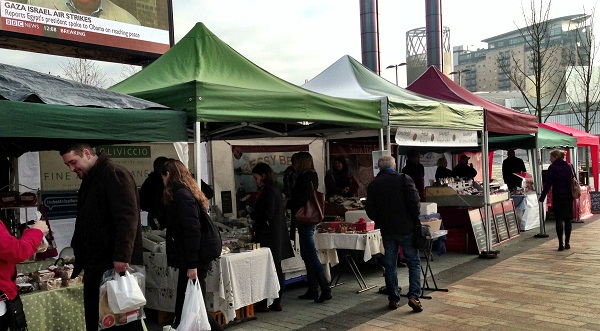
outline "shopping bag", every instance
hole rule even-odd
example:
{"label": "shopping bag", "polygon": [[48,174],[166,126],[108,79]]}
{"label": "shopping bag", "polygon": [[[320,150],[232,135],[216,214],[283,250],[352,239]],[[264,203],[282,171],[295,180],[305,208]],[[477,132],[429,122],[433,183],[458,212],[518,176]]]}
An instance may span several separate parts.
{"label": "shopping bag", "polygon": [[304,206],[303,206],[296,212],[295,216],[295,220],[296,224],[305,225],[313,225],[321,223],[324,217],[324,206],[325,198],[324,194],[315,190],[311,181],[311,189],[312,191],[309,198]]}
{"label": "shopping bag", "polygon": [[581,195],[581,190],[580,185],[575,174],[575,172],[573,166],[571,165],[572,170],[571,183],[570,181],[571,192],[574,199],[579,199]]}
{"label": "shopping bag", "polygon": [[127,271],[122,276],[117,273],[114,274],[114,279],[107,282],[107,295],[109,308],[115,314],[128,312],[140,308],[146,304],[146,300],[136,278]]}
{"label": "shopping bag", "polygon": [[416,249],[422,249],[420,250],[428,249],[429,241],[432,237],[431,233],[431,229],[429,225],[425,225],[420,223],[416,225],[415,230],[413,236],[413,245],[414,245]]}
{"label": "shopping bag", "polygon": [[194,281],[188,280],[181,317],[181,320],[177,328],[178,331],[196,331],[211,330],[205,305],[200,285],[198,280]]}

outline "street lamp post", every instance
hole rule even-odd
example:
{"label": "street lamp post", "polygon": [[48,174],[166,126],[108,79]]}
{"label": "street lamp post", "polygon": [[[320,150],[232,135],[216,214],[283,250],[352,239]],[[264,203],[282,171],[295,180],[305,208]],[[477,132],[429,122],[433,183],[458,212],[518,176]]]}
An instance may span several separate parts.
{"label": "street lamp post", "polygon": [[397,87],[398,85],[398,67],[400,66],[404,66],[408,64],[406,63],[399,63],[401,64],[391,65],[387,66],[386,69],[395,68],[396,82]]}
{"label": "street lamp post", "polygon": [[448,73],[452,75],[454,74],[458,74],[458,83],[461,87],[462,85],[461,78],[461,74],[464,73],[472,71],[469,69],[464,69],[456,71],[455,71]]}

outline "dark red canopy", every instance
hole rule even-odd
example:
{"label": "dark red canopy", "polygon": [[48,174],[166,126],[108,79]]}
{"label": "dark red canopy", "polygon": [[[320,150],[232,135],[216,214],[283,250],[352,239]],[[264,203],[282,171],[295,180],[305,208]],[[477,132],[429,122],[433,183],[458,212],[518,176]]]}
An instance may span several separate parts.
{"label": "dark red canopy", "polygon": [[484,109],[484,119],[485,129],[489,132],[507,134],[533,134],[537,133],[538,127],[537,117],[529,114],[524,114],[514,110],[497,104],[484,99],[463,88],[441,72],[436,66],[431,66],[420,77],[407,87],[408,90],[424,95],[443,100],[459,103],[479,106]]}

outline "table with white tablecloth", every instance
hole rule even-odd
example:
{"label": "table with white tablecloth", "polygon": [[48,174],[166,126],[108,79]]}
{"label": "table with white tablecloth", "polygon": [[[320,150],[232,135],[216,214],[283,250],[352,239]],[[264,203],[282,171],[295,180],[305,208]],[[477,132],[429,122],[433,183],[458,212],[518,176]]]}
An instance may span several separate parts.
{"label": "table with white tablecloth", "polygon": [[[221,311],[224,315],[227,322],[232,321],[236,316],[234,312],[238,309],[266,299],[273,299],[278,298],[279,284],[272,255],[269,248],[259,248],[261,249],[238,253],[231,253],[225,254],[213,262],[213,266],[206,279],[207,287],[207,295],[205,299],[207,310],[211,312]],[[174,312],[176,293],[178,270],[166,266],[166,253],[150,252],[144,252],[144,264],[146,268],[146,290],[147,308],[168,312]]]}
{"label": "table with white tablecloth", "polygon": [[206,280],[207,286],[207,311],[221,311],[229,323],[236,317],[236,310],[268,298],[269,302],[278,297],[280,287],[275,268],[274,261],[269,248],[260,248],[260,249],[239,253],[232,253],[221,256],[213,265],[213,269],[209,274]]}
{"label": "table with white tablecloth", "polygon": [[[321,263],[335,265],[340,263],[337,252],[337,250],[354,250],[363,251],[363,261],[369,261],[373,255],[384,253],[382,238],[379,230],[375,230],[365,233],[316,233],[314,238],[316,247],[320,254]],[[346,263],[354,274],[357,281],[361,289],[356,293],[360,293],[376,286],[367,286],[351,254],[345,253],[342,261],[342,265],[337,275],[334,275],[331,280],[333,286],[342,285],[339,280],[342,270]]]}

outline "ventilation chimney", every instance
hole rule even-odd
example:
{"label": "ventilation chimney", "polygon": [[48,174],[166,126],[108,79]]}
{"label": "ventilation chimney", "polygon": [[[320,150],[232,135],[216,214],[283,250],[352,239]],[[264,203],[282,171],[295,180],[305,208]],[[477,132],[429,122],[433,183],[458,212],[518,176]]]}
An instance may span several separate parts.
{"label": "ventilation chimney", "polygon": [[442,47],[442,23],[441,0],[426,0],[426,33],[427,55],[427,66],[434,66],[443,71],[442,54],[443,50]]}
{"label": "ventilation chimney", "polygon": [[378,0],[360,0],[360,13],[361,35],[362,64],[380,76],[380,59],[379,42],[378,19]]}

